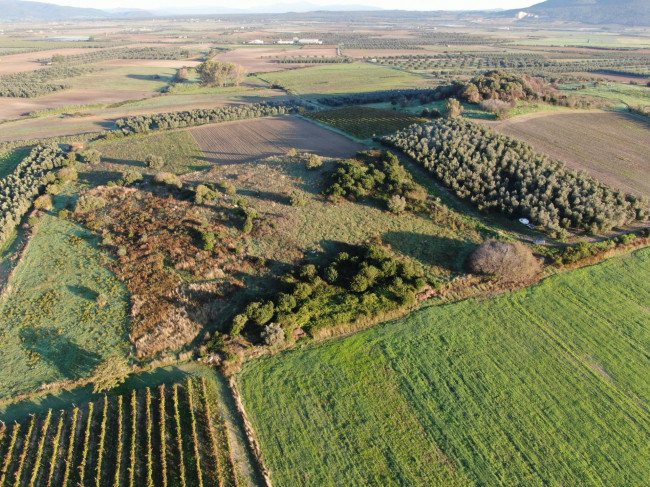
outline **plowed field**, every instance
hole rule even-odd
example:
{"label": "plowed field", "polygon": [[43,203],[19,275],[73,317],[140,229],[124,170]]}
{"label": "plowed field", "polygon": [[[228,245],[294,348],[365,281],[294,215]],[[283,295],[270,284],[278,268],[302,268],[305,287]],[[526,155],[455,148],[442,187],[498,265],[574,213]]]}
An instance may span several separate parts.
{"label": "plowed field", "polygon": [[285,154],[290,148],[310,152],[329,157],[348,157],[363,149],[363,145],[351,141],[342,136],[296,117],[286,116],[217,124],[200,127],[190,130],[209,161],[220,164],[248,162],[276,155]]}

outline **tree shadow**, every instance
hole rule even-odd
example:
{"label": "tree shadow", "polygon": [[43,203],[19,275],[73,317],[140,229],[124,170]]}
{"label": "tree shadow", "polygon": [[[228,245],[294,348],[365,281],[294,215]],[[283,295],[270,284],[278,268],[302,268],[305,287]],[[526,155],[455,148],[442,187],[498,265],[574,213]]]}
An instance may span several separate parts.
{"label": "tree shadow", "polygon": [[24,348],[31,353],[36,353],[49,364],[56,368],[62,377],[73,380],[86,375],[101,362],[101,355],[84,349],[66,337],[58,335],[55,330],[44,328],[32,328],[20,331],[20,337]]}
{"label": "tree shadow", "polygon": [[99,295],[99,293],[85,286],[77,286],[67,285],[68,290],[79,297],[92,301],[95,301]]}
{"label": "tree shadow", "polygon": [[118,165],[130,166],[134,167],[145,168],[147,167],[143,161],[128,159],[121,159],[106,157],[102,157],[102,163],[108,163]]}
{"label": "tree shadow", "polygon": [[396,250],[403,254],[415,259],[424,265],[441,267],[457,273],[463,272],[465,259],[478,245],[468,240],[462,240],[439,236],[435,236],[405,231],[392,231],[384,234],[382,238],[384,242],[389,244]]}
{"label": "tree shadow", "polygon": [[288,196],[284,194],[275,192],[258,190],[242,189],[237,190],[237,194],[246,197],[255,198],[261,200],[289,205],[290,201]]}

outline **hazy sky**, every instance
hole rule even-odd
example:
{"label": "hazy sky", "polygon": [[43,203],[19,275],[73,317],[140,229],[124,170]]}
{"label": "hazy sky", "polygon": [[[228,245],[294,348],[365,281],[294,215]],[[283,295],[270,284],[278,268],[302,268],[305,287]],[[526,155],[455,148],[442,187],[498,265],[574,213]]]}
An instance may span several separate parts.
{"label": "hazy sky", "polygon": [[[321,5],[339,5],[346,4],[365,5],[389,9],[424,10],[462,10],[503,8],[504,9],[519,8],[529,6],[543,0],[422,0],[334,0],[330,1],[322,0],[307,0],[306,3]],[[251,8],[265,5],[301,3],[297,0],[240,0],[234,1],[186,0],[38,0],[50,3],[81,7],[108,8],[135,8],[150,9],[170,7],[218,6],[233,8]]]}

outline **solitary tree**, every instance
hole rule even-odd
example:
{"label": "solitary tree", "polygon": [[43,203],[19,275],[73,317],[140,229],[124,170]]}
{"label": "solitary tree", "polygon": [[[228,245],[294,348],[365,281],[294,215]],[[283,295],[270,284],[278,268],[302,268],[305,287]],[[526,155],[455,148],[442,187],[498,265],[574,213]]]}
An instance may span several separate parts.
{"label": "solitary tree", "polygon": [[447,102],[445,108],[445,116],[448,118],[456,118],[460,116],[464,109],[464,108],[456,98],[450,98]]}

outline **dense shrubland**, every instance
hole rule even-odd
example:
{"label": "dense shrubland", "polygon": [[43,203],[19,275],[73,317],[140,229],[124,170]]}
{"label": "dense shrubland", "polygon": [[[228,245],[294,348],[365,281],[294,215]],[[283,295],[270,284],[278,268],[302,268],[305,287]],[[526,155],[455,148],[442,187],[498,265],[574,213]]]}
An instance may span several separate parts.
{"label": "dense shrubland", "polygon": [[452,119],[414,127],[383,139],[384,143],[403,151],[424,166],[459,197],[470,201],[482,210],[492,210],[518,217],[526,217],[554,232],[561,232],[569,228],[579,228],[595,233],[647,218],[646,202],[632,195],[625,195],[583,174],[568,170],[560,163],[552,162],[545,156],[535,152],[530,145],[496,133],[490,129],[461,119]]}
{"label": "dense shrubland", "polygon": [[229,333],[233,336],[243,335],[255,340],[274,331],[264,329],[269,325],[273,324],[281,328],[287,336],[293,336],[298,327],[304,332],[310,333],[322,328],[351,323],[361,318],[373,316],[414,304],[417,293],[427,286],[422,271],[410,261],[397,260],[379,245],[369,244],[363,246],[351,247],[323,265],[306,264],[283,276],[278,291],[268,300],[249,302],[244,311],[234,317]]}
{"label": "dense shrubland", "polygon": [[[411,193],[419,189],[418,185],[413,181],[411,176],[400,163],[398,157],[387,151],[369,151],[357,153],[356,159],[342,160],[337,163],[336,170],[329,175],[329,186],[323,191],[326,195],[343,197],[353,200],[360,200],[367,196],[380,200],[388,207],[392,204],[392,211],[398,213],[406,209],[406,196],[411,200]],[[404,198],[405,205],[401,208],[396,196]]]}
{"label": "dense shrubland", "polygon": [[419,104],[424,104],[443,99],[456,94],[456,87],[452,85],[446,85],[431,89],[406,89],[384,90],[362,93],[354,93],[342,95],[336,95],[319,98],[318,103],[332,107],[336,107],[350,105],[358,105],[375,103],[390,102],[395,104],[403,102],[416,102]]}
{"label": "dense shrubland", "polygon": [[154,130],[163,130],[194,126],[206,124],[284,114],[296,112],[302,106],[300,102],[294,101],[287,101],[279,103],[266,102],[244,105],[230,106],[208,109],[198,109],[187,111],[175,112],[127,117],[116,121],[116,125],[124,134],[145,133]]}
{"label": "dense shrubland", "polygon": [[45,185],[52,182],[56,179],[55,175],[48,173],[53,169],[61,167],[67,164],[68,160],[65,153],[56,146],[38,146],[33,149],[28,157],[23,160],[10,175],[0,180],[0,244],[14,231],[16,226],[31,207],[33,201]]}
{"label": "dense shrubland", "polygon": [[97,68],[90,66],[55,65],[55,66],[39,69],[34,71],[8,74],[0,76],[0,96],[9,97],[21,97],[26,98],[40,96],[52,93],[67,88],[67,85],[61,81],[70,78],[95,71]]}
{"label": "dense shrubland", "polygon": [[228,86],[238,86],[246,78],[247,70],[242,66],[232,63],[226,63],[210,59],[198,65],[195,69],[200,78],[202,86],[217,86],[221,87]]}

